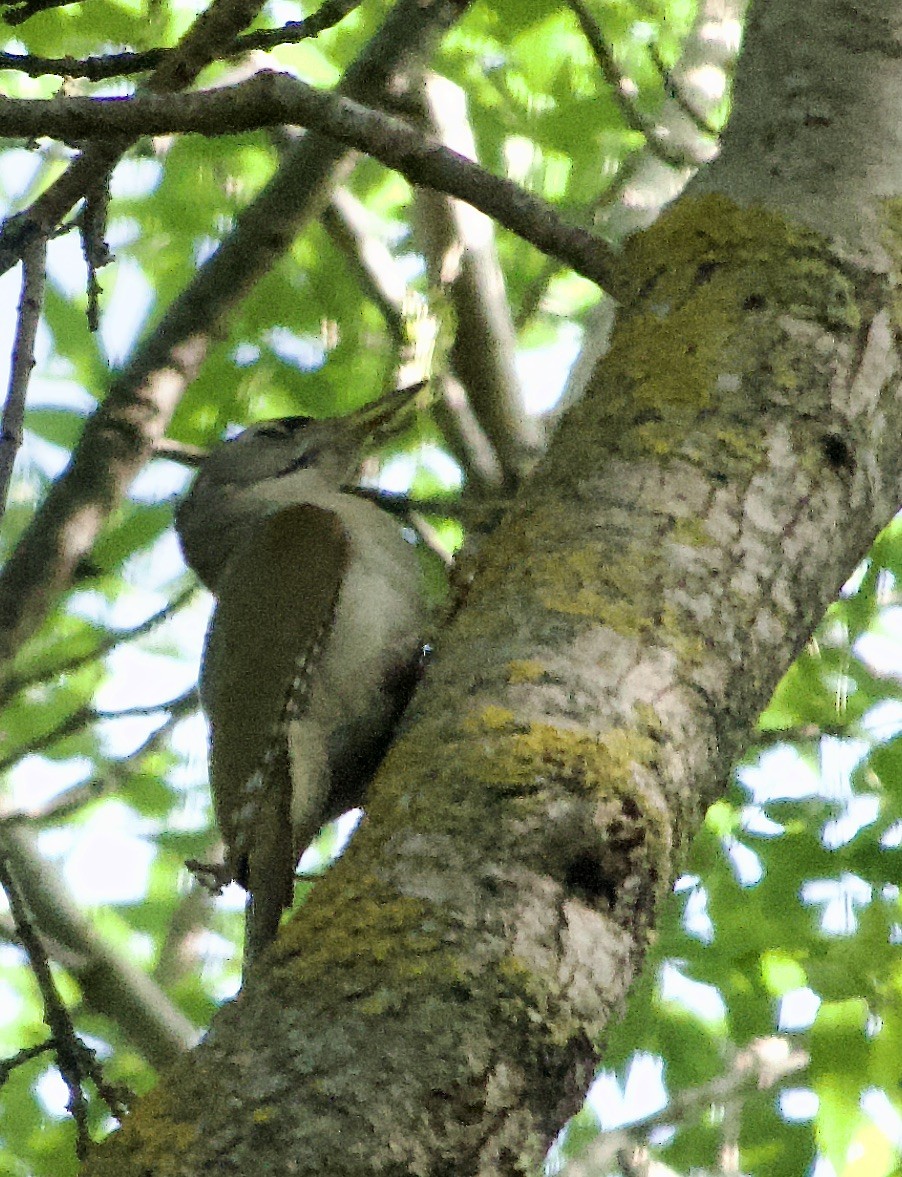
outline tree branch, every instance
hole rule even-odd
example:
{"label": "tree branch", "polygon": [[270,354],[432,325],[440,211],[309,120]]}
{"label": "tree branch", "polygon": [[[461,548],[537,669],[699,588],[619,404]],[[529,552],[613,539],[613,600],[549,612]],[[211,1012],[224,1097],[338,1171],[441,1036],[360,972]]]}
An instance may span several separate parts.
{"label": "tree branch", "polygon": [[386,244],[373,231],[372,216],[346,188],[337,188],[322,215],[323,225],[335,245],[344,255],[364,294],[379,310],[394,344],[400,348],[405,340],[404,303],[409,291],[400,267]]}
{"label": "tree branch", "polygon": [[662,1108],[624,1127],[603,1132],[561,1171],[560,1177],[590,1177],[607,1171],[616,1160],[620,1150],[634,1151],[640,1136],[646,1142],[654,1129],[687,1122],[708,1110],[712,1104],[724,1104],[753,1091],[768,1089],[808,1066],[809,1056],[805,1051],[794,1048],[789,1039],[778,1037],[756,1038],[744,1049],[738,1052],[729,1070],[698,1086],[678,1093]]}
{"label": "tree branch", "polygon": [[567,0],[569,7],[574,14],[598,64],[605,82],[628,127],[643,135],[650,150],[666,165],[680,169],[694,162],[662,138],[656,125],[645,117],[625,91],[623,77],[596,19],[583,0]]}
{"label": "tree branch", "polygon": [[193,1026],[141,969],[113,950],[96,932],[72,899],[53,865],[39,853],[31,830],[21,826],[0,828],[0,854],[9,865],[42,937],[50,941],[54,957],[63,958],[65,968],[79,983],[87,1006],[110,1019],[153,1066],[160,1067],[172,1062],[196,1041],[198,1034]]}
{"label": "tree branch", "polygon": [[342,95],[317,90],[286,74],[266,70],[237,85],[172,97],[148,93],[129,98],[74,98],[43,100],[0,99],[0,134],[8,137],[49,135],[68,140],[107,136],[117,140],[148,134],[197,132],[209,135],[228,134],[284,124],[302,124],[350,147],[370,155],[404,175],[410,182],[432,188],[464,200],[546,253],[565,262],[575,270],[617,296],[623,288],[614,256],[604,242],[583,228],[566,224],[552,205],[506,179],[491,174],[463,156],[426,137],[406,123]]}
{"label": "tree branch", "polygon": [[99,722],[131,717],[149,716],[166,711],[176,714],[184,714],[196,707],[196,692],[194,686],[176,698],[153,705],[137,705],[114,711],[85,706],[76,709],[57,723],[50,729],[0,756],[0,772],[6,771],[25,756],[40,753],[57,743]]}
{"label": "tree branch", "polygon": [[[108,173],[133,140],[127,136],[117,136],[105,142],[91,144],[75,158],[65,172],[38,197],[28,209],[7,220],[0,231],[0,274],[5,273],[22,255],[24,249],[37,238],[49,236],[74,205],[95,187],[98,177]],[[146,82],[146,87],[151,93],[161,94],[188,87],[205,67],[216,59],[222,46],[230,44],[238,33],[252,21],[262,5],[263,0],[214,0],[209,8],[200,15],[172,52]]]}
{"label": "tree branch", "polygon": [[[418,195],[424,207],[417,221],[432,284],[444,290],[454,310],[455,330],[448,357],[460,388],[457,402],[467,402],[489,444],[509,488],[531,464],[540,446],[537,426],[525,411],[515,360],[516,340],[503,272],[499,264],[494,223],[472,207],[427,189]],[[421,95],[415,95],[421,121],[431,135],[445,147],[475,162],[477,158],[475,138],[469,123],[466,96],[456,84],[434,74],[426,74]],[[444,401],[450,412],[454,410],[451,401]]]}
{"label": "tree branch", "polygon": [[[335,244],[344,253],[364,292],[380,310],[395,345],[400,348],[405,342],[404,304],[409,292],[406,279],[398,263],[388,248],[369,231],[366,212],[346,189],[337,189],[323,215],[324,226]],[[490,443],[476,420],[462,388],[455,382],[458,395],[453,403],[449,388],[450,376],[439,370],[432,376],[440,391],[431,409],[449,451],[474,480],[489,485],[496,485],[500,480],[500,469]]]}
{"label": "tree branch", "polygon": [[21,24],[37,13],[64,6],[77,2],[77,0],[3,0],[2,6],[5,10],[3,14],[3,20],[7,25],[14,26]]}
{"label": "tree branch", "polygon": [[23,257],[23,270],[21,292],[17,315],[17,326],[12,352],[8,391],[0,425],[0,522],[4,514],[16,456],[21,445],[28,384],[34,365],[34,344],[42,310],[46,270],[46,239],[38,238],[26,251]]}
{"label": "tree branch", "polygon": [[168,620],[198,592],[198,582],[192,577],[186,587],[182,588],[159,610],[134,627],[111,629],[99,639],[92,639],[93,643],[88,650],[73,651],[71,639],[67,644],[67,656],[53,661],[31,666],[27,672],[11,672],[0,676],[0,707],[5,706],[17,693],[37,685],[73,672],[91,662],[101,659],[117,647],[143,637]]}
{"label": "tree branch", "polygon": [[[32,54],[0,53],[0,69],[17,71],[33,77],[51,74],[68,78],[82,78],[97,81],[143,73],[164,64],[179,50],[161,47],[140,52],[130,51],[80,58],[71,56],[54,58]],[[314,37],[336,25],[359,5],[360,0],[325,0],[320,9],[303,20],[289,22],[277,29],[260,30],[236,37],[231,44],[223,47],[217,59],[226,60],[254,51],[268,50]]]}
{"label": "tree branch", "polygon": [[88,1124],[88,1107],[84,1089],[87,1080],[91,1080],[115,1117],[121,1120],[127,1110],[124,1093],[106,1081],[94,1052],[76,1032],[69,1012],[57,988],[44,947],[33,924],[26,902],[6,856],[0,852],[0,884],[5,892],[19,940],[26,954],[42,1000],[44,1021],[51,1033],[57,1068],[69,1092],[68,1107],[76,1125],[76,1154],[83,1160],[90,1138]]}

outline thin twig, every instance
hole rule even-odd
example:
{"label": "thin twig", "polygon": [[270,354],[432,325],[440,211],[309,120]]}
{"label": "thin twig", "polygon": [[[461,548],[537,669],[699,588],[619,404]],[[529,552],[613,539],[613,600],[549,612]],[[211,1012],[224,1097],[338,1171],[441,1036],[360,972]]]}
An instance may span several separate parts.
{"label": "thin twig", "polygon": [[332,195],[331,201],[322,214],[323,225],[335,245],[342,253],[355,274],[363,292],[379,309],[389,333],[396,346],[400,347],[405,340],[404,305],[408,290],[401,269],[388,247],[373,229],[373,217],[346,188],[338,188]]}
{"label": "thin twig", "polygon": [[150,716],[162,711],[186,711],[195,704],[195,690],[194,686],[181,695],[167,702],[151,705],[138,705],[114,711],[86,706],[78,708],[45,732],[8,753],[0,759],[0,772],[5,771],[25,756],[39,753],[59,742],[97,723],[124,718]]}
{"label": "thin twig", "polygon": [[164,623],[191,600],[198,592],[197,582],[192,579],[188,585],[179,591],[166,605],[133,628],[112,629],[87,651],[69,655],[48,665],[39,666],[21,674],[11,673],[0,679],[0,707],[4,706],[15,694],[37,685],[73,672],[92,662],[104,657],[117,647],[145,636]]}
{"label": "thin twig", "polygon": [[96,272],[114,260],[106,241],[107,216],[110,194],[111,169],[98,176],[94,185],[86,194],[79,223],[82,250],[87,269],[87,308],[86,312],[89,330],[93,333],[99,331],[100,319],[100,295],[102,291]]}
{"label": "thin twig", "polygon": [[82,1159],[90,1142],[87,1102],[84,1091],[85,1082],[90,1079],[115,1118],[121,1119],[128,1110],[126,1093],[105,1081],[95,1054],[77,1034],[70,1015],[57,989],[44,948],[5,855],[0,854],[0,883],[6,895],[18,938],[27,956],[42,998],[44,1020],[51,1033],[57,1068],[69,1092],[68,1107],[76,1126],[76,1153]]}
{"label": "thin twig", "polygon": [[[40,808],[13,811],[0,817],[0,829],[26,822],[34,829],[58,822],[74,813],[83,806],[113,792],[128,781],[130,775],[142,759],[162,747],[175,727],[192,709],[187,703],[183,706],[174,707],[166,718],[147,738],[142,744],[125,758],[110,762],[102,775],[96,775],[61,792]],[[193,706],[199,706],[196,697]]]}
{"label": "thin twig", "polygon": [[16,456],[22,442],[27,388],[35,362],[34,352],[35,340],[43,304],[46,269],[46,239],[38,238],[23,255],[23,272],[15,338],[12,351],[8,390],[0,425],[0,521],[4,516]]}
{"label": "thin twig", "polygon": [[46,950],[78,983],[85,1008],[111,1020],[124,1036],[155,1068],[167,1066],[197,1041],[197,1030],[131,957],[126,946],[116,950],[102,938],[81,909],[72,900],[70,888],[64,884],[56,864],[45,859],[37,850],[35,833],[24,823],[0,827],[0,850],[24,898]]}
{"label": "thin twig", "polygon": [[196,694],[195,687],[193,686],[180,695],[167,701],[151,704],[139,704],[119,709],[112,709],[98,708],[93,709],[94,718],[98,721],[107,721],[130,717],[149,716],[154,715],[161,711],[173,711],[178,712],[186,709],[196,703]]}
{"label": "thin twig", "polygon": [[607,244],[586,229],[567,223],[553,205],[432,140],[403,121],[336,93],[319,91],[287,74],[266,70],[237,85],[179,95],[146,93],[129,98],[70,98],[59,100],[0,99],[0,135],[32,137],[45,134],[64,139],[105,138],[118,143],[141,135],[194,132],[210,135],[228,134],[288,123],[303,125],[373,157],[404,175],[409,181],[451,195],[472,205],[546,254],[554,256],[616,296],[624,292],[617,261]]}
{"label": "thin twig", "polygon": [[[399,264],[387,247],[370,229],[371,216],[346,189],[337,189],[323,215],[323,224],[335,244],[344,253],[366,296],[372,300],[382,313],[388,331],[396,347],[401,348],[406,342],[404,306],[409,293],[407,282]],[[458,406],[454,412],[448,408],[449,397],[445,393],[448,375],[438,371],[436,383],[441,392],[432,405],[432,411],[449,451],[468,472],[472,481],[480,480],[494,485],[500,482],[500,471],[491,446],[476,419],[461,387]]]}
{"label": "thin twig", "polygon": [[[119,136],[105,141],[91,144],[74,159],[64,173],[37,198],[28,209],[8,219],[0,230],[0,273],[6,272],[35,238],[50,235],[74,205],[95,187],[98,176],[109,173],[134,140],[128,136]],[[213,0],[209,7],[197,18],[171,53],[144,83],[145,89],[154,94],[172,93],[191,85],[206,66],[216,59],[222,46],[231,44],[235,38],[257,15],[264,0]]]}
{"label": "thin twig", "polygon": [[14,1069],[54,1049],[54,1044],[51,1038],[37,1045],[23,1048],[10,1058],[0,1061],[0,1088],[6,1082]]}
{"label": "thin twig", "polygon": [[[138,74],[159,67],[178,50],[160,47],[140,52],[130,51],[86,57],[44,57],[33,54],[0,53],[0,70],[13,70],[35,77],[51,74],[69,78],[84,78],[95,81]],[[360,4],[361,0],[326,0],[319,10],[303,20],[286,22],[281,28],[261,30],[239,36],[221,50],[218,56],[220,60],[227,60],[255,51],[266,51],[283,45],[294,44],[316,36],[339,23]]]}
{"label": "thin twig", "polygon": [[645,117],[627,96],[623,88],[623,77],[605,40],[597,21],[582,0],[567,0],[595,57],[603,76],[627,126],[643,135],[649,147],[661,161],[674,168],[683,169],[694,163],[661,138],[654,124]]}
{"label": "thin twig", "polygon": [[791,1040],[781,1037],[758,1038],[737,1053],[729,1070],[698,1086],[679,1092],[661,1109],[625,1127],[603,1132],[562,1170],[560,1177],[587,1177],[605,1171],[622,1150],[633,1151],[640,1135],[645,1142],[656,1127],[684,1124],[710,1106],[741,1097],[747,1091],[769,1089],[807,1066],[809,1059],[807,1053],[794,1047]]}
{"label": "thin twig", "polygon": [[648,47],[649,55],[660,77],[665,90],[670,98],[701,134],[715,140],[719,139],[719,134],[717,130],[688,100],[661,57],[656,45],[652,43]]}
{"label": "thin twig", "polygon": [[37,13],[64,6],[77,2],[77,0],[4,0],[3,6],[6,10],[3,14],[3,20],[7,25],[14,26],[21,24]]}

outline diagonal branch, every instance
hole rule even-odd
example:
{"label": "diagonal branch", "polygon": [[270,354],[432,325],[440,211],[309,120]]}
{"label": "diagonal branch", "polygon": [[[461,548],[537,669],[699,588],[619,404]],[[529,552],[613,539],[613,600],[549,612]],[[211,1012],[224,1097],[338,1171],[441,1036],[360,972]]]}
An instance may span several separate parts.
{"label": "diagonal branch", "polygon": [[[75,158],[65,172],[39,196],[27,210],[7,220],[0,231],[0,274],[5,273],[22,255],[24,249],[37,238],[49,236],[75,204],[94,188],[98,177],[108,173],[122,154],[133,143],[133,136],[117,136],[105,142],[91,144]],[[206,66],[217,59],[221,47],[229,44],[254,19],[264,0],[214,0],[209,8],[199,16],[171,54],[146,82],[146,89],[155,94],[169,93],[189,86]]]}
{"label": "diagonal branch", "polygon": [[22,282],[15,337],[12,353],[8,391],[0,425],[0,522],[4,515],[15,459],[22,441],[27,388],[34,365],[34,345],[42,309],[46,271],[46,240],[39,237],[24,253]]}
{"label": "diagonal branch", "polygon": [[122,644],[135,642],[166,622],[198,593],[198,583],[192,578],[160,609],[135,626],[128,628],[111,628],[100,639],[93,636],[87,649],[80,649],[70,639],[66,643],[66,653],[63,657],[31,664],[27,670],[19,672],[12,670],[0,675],[0,707],[5,707],[16,694],[52,680],[58,680],[92,662],[99,661]]}
{"label": "diagonal branch", "polygon": [[197,1040],[196,1030],[164,993],[124,952],[115,949],[97,933],[89,919],[78,909],[56,867],[39,852],[33,831],[23,824],[0,828],[0,856],[10,869],[45,944],[79,984],[87,1007],[112,1020],[152,1065],[160,1067],[172,1062]]}
{"label": "diagonal branch", "polygon": [[[179,49],[159,47],[143,51],[126,51],[80,58],[72,56],[53,58],[32,54],[0,52],[0,69],[17,71],[33,77],[51,74],[68,78],[84,78],[95,81],[132,75],[155,69],[168,61]],[[254,51],[267,50],[311,38],[336,25],[359,5],[360,0],[325,0],[319,10],[303,20],[288,22],[279,28],[260,30],[239,36],[221,49],[218,58],[224,60]]]}
{"label": "diagonal branch", "polygon": [[693,162],[664,139],[653,122],[645,117],[634,102],[627,95],[624,85],[624,79],[597,21],[583,0],[568,0],[568,4],[574,14],[598,64],[612,97],[620,110],[626,125],[644,136],[649,147],[662,162],[671,167],[682,169]]}
{"label": "diagonal branch", "polygon": [[[404,306],[410,292],[405,274],[390,250],[371,233],[368,215],[346,189],[337,189],[323,215],[323,224],[336,246],[343,252],[352,271],[356,273],[364,293],[379,308],[396,348],[400,349],[405,343]],[[433,374],[440,391],[432,406],[432,411],[449,451],[467,472],[469,480],[495,487],[500,480],[500,469],[491,445],[478,423],[460,385],[444,372],[438,371]],[[430,509],[418,503],[420,510]],[[439,514],[449,505],[443,504]]]}
{"label": "diagonal branch", "polygon": [[[503,272],[500,265],[493,222],[474,208],[428,189],[421,193],[422,215],[417,219],[432,283],[445,292],[454,310],[455,328],[448,358],[458,385],[456,402],[467,401],[496,456],[504,481],[511,487],[531,464],[540,444],[536,424],[525,411],[516,368],[516,339]],[[454,83],[433,73],[426,74],[419,99],[420,122],[438,142],[475,162],[478,158],[465,93]],[[452,406],[446,398],[445,407],[451,412]]]}
{"label": "diagonal branch", "polygon": [[464,156],[423,135],[403,121],[336,93],[319,91],[286,74],[264,71],[237,85],[173,97],[147,93],[131,98],[68,98],[63,101],[0,99],[0,134],[10,136],[48,135],[69,139],[108,135],[115,139],[176,132],[195,132],[217,135],[287,124],[300,124],[316,130],[347,146],[366,153],[403,174],[410,182],[447,193],[469,203],[544,252],[555,257],[615,295],[623,292],[614,255],[603,241],[585,229],[567,224],[551,204],[504,178],[493,175]]}

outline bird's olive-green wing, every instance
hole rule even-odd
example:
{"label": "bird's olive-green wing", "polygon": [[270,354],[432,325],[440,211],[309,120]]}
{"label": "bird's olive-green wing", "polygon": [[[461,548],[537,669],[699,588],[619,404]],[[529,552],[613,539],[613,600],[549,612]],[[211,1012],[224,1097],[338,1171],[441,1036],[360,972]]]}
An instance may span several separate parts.
{"label": "bird's olive-green wing", "polygon": [[283,721],[285,704],[296,676],[303,668],[313,643],[323,638],[331,623],[348,554],[347,537],[335,513],[305,503],[286,507],[266,518],[230,560],[219,586],[218,598],[208,633],[201,674],[201,696],[211,727],[210,776],[218,822],[227,845],[233,850],[243,836],[239,823],[247,816],[248,784],[260,770]]}

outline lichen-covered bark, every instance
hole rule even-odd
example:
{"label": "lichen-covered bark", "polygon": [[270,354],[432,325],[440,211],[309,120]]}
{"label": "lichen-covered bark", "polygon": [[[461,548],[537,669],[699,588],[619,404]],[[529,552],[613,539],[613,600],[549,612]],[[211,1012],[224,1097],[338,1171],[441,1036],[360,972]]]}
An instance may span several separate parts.
{"label": "lichen-covered bark", "polygon": [[587,1086],[609,1018],[620,1008],[686,848],[771,690],[898,500],[902,413],[888,281],[835,259],[822,237],[711,195],[682,202],[632,245],[627,261],[635,288],[589,396],[565,421],[544,464],[487,548],[465,607],[443,637],[403,733],[379,776],[366,821],[342,860],[319,883],[238,1002],[221,1011],[206,1042],[177,1068],[85,1169],[92,1177],[184,1174],[503,1175],[530,1172]]}

